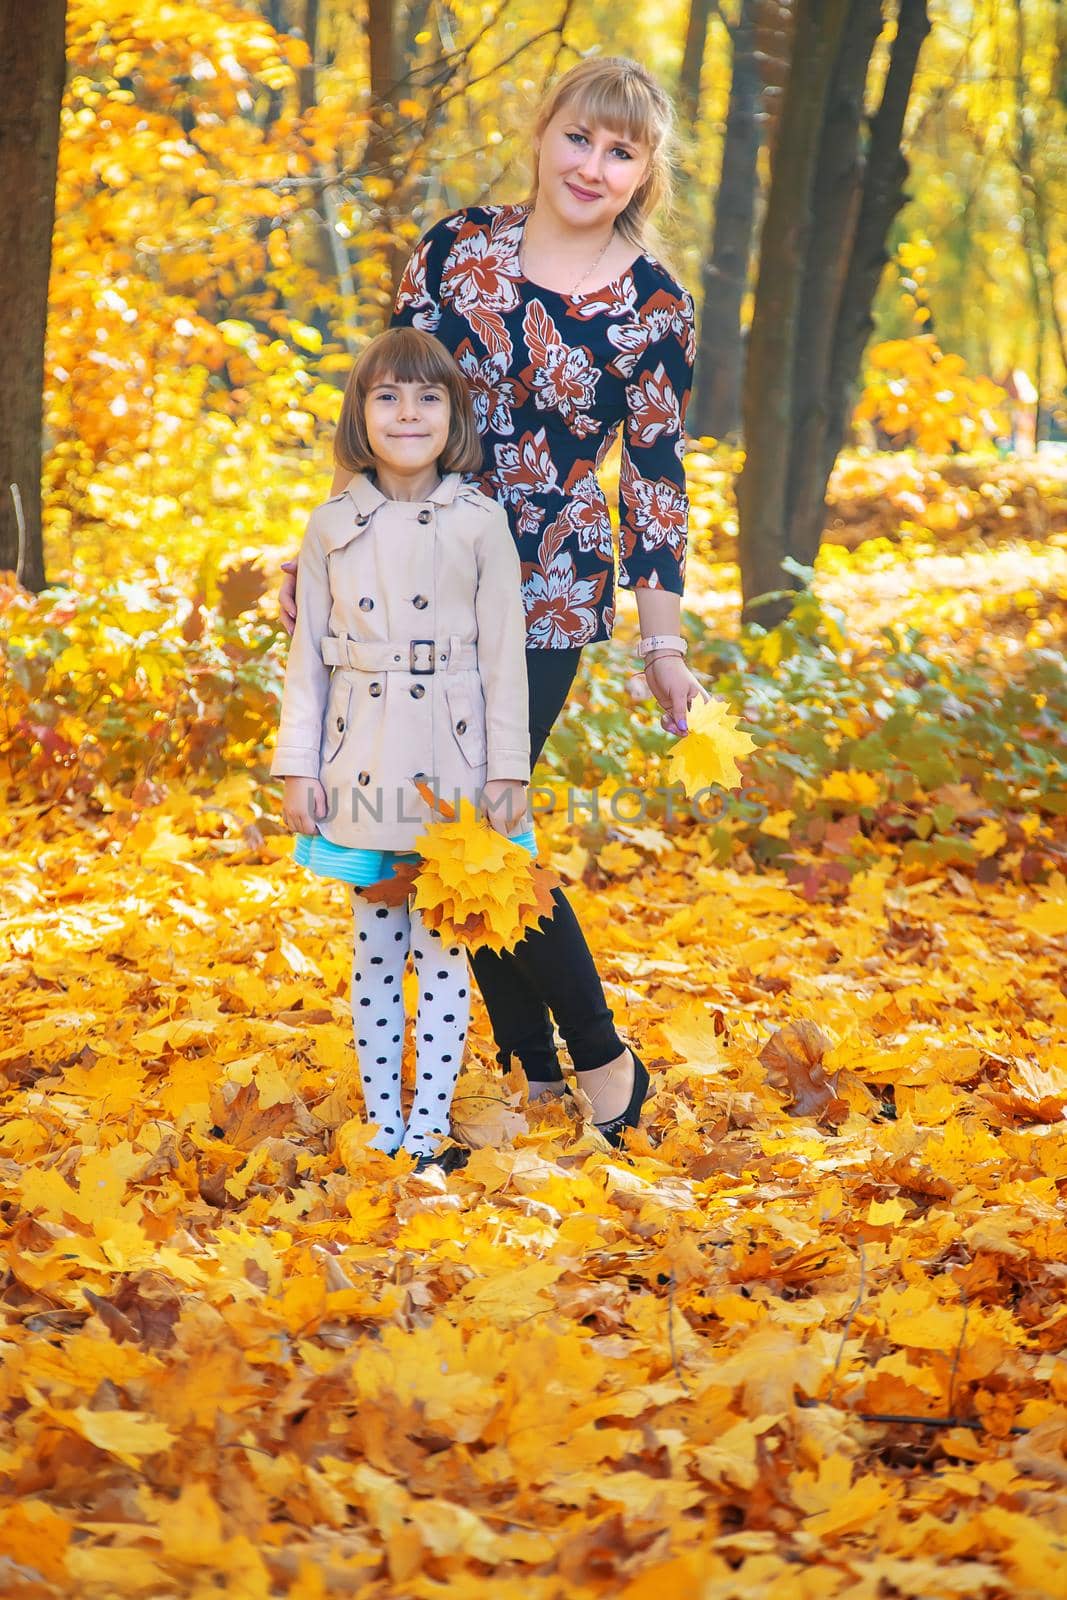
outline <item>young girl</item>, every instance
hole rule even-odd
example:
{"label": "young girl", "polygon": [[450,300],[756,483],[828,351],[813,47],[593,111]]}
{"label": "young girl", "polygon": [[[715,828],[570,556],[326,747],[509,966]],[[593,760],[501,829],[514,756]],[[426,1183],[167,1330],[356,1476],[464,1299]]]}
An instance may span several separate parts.
{"label": "young girl", "polygon": [[[368,1116],[379,1126],[372,1145],[391,1154],[402,1148],[427,1165],[449,1125],[449,1109],[463,1054],[471,1004],[466,950],[442,940],[411,903],[387,906],[361,898],[359,889],[393,876],[395,860],[418,861],[410,846],[436,815],[415,788],[418,779],[454,806],[464,797],[482,806],[491,824],[537,853],[525,806],[530,765],[525,636],[519,559],[504,510],[462,479],[481,467],[482,453],[466,382],[453,358],[433,336],[412,328],[396,328],[370,342],[348,379],[335,441],[336,463],[354,476],[345,489],[312,512],[299,556],[298,615],[287,664],[273,776],[284,776],[284,818],[298,834],[294,858],[313,872],[347,882],[354,915],[354,956],[351,996],[356,1046]],[[419,977],[416,1041],[417,1084],[407,1127],[400,1107],[404,1016],[402,980],[409,948]]]}

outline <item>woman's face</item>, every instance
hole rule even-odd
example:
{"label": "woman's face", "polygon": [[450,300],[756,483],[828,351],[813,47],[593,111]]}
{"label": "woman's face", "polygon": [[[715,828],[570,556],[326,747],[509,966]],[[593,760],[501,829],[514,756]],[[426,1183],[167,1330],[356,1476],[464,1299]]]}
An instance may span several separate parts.
{"label": "woman's face", "polygon": [[419,472],[438,461],[446,447],[450,423],[450,401],[446,390],[440,385],[396,381],[383,377],[366,395],[364,417],[368,442],[376,460],[398,473],[406,475]]}
{"label": "woman's face", "polygon": [[538,201],[545,201],[570,225],[602,230],[622,213],[647,175],[650,155],[646,147],[606,127],[588,122],[578,105],[560,108],[544,129],[538,149]]}

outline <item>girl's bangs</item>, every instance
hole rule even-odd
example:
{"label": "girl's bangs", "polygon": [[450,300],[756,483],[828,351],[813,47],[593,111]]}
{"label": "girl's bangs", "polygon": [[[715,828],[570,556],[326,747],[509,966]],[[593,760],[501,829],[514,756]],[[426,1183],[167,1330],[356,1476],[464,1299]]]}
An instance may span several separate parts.
{"label": "girl's bangs", "polygon": [[387,333],[373,350],[368,350],[361,365],[360,376],[364,393],[381,382],[425,384],[449,388],[452,375],[451,364],[434,344],[414,330],[401,328]]}

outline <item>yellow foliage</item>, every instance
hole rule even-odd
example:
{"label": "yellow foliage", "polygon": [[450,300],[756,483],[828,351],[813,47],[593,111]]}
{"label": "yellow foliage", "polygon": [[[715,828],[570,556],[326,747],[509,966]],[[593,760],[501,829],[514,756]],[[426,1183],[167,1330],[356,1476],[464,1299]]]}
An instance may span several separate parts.
{"label": "yellow foliage", "polygon": [[967,450],[1007,431],[1006,392],[987,378],[968,375],[965,361],[956,354],[942,352],[933,334],[925,334],[909,339],[889,340],[875,346],[868,357],[872,373],[854,414],[858,420],[876,421],[891,437],[903,436],[920,450],[933,454],[945,454],[954,446]]}

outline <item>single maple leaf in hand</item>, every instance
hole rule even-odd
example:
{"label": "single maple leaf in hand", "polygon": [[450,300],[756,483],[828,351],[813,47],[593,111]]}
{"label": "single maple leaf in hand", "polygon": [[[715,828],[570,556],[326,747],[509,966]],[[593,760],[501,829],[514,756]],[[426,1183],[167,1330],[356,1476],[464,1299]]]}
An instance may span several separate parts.
{"label": "single maple leaf in hand", "polygon": [[740,774],[736,763],[756,748],[755,742],[730,719],[735,715],[724,701],[709,699],[693,705],[688,712],[689,732],[678,741],[669,757],[668,776],[670,782],[681,781],[689,799],[711,785],[718,784],[725,788],[739,787]]}

